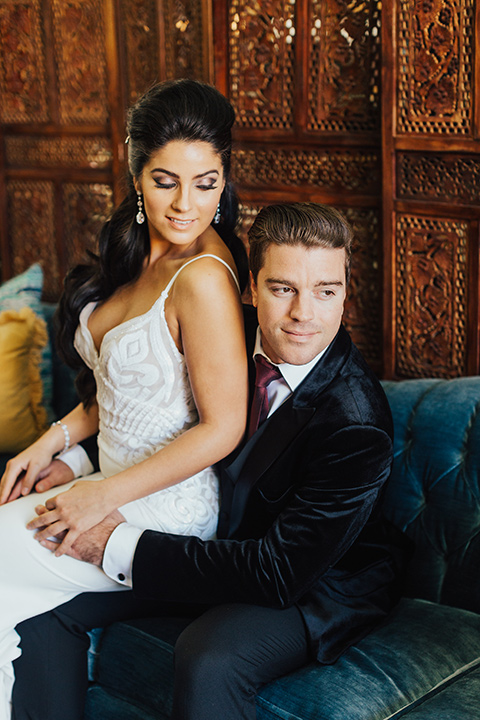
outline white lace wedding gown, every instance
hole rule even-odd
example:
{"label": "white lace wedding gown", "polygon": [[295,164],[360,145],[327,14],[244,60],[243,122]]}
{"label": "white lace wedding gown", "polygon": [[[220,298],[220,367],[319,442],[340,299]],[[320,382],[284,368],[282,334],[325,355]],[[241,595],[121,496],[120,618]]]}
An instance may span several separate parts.
{"label": "white lace wedding gown", "polygon": [[[101,472],[88,477],[93,481],[112,475],[149,457],[196,423],[198,418],[194,404],[185,361],[171,337],[164,315],[165,301],[178,273],[189,264],[204,257],[213,257],[226,265],[237,283],[233,270],[220,258],[207,254],[192,259],[183,265],[151,308],[144,315],[128,320],[106,333],[98,354],[86,323],[96,304],[91,302],[82,310],[75,340],[76,348],[95,375],[99,408],[99,456]],[[84,591],[106,591],[126,589],[106,576],[100,568],[65,556],[57,557],[39,544],[25,526],[35,515],[34,507],[72,486],[74,482],[41,494],[34,493],[0,507],[0,720],[9,720],[11,713],[10,702],[13,683],[13,660],[21,654],[18,645],[19,637],[14,628],[17,623],[58,606]],[[218,482],[213,470],[208,468],[185,481],[119,508],[128,522],[138,527],[186,535],[195,535],[207,540],[215,535],[218,510]]]}

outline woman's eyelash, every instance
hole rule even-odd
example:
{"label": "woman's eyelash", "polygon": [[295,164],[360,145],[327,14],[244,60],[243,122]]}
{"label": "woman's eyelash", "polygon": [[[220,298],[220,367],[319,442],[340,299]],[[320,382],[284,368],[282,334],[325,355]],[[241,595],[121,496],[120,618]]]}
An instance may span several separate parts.
{"label": "woman's eyelash", "polygon": [[[163,182],[159,180],[154,179],[155,184],[157,187],[165,189],[169,189],[175,187],[175,183],[171,182]],[[198,185],[197,187],[202,190],[210,190],[217,189],[219,185],[215,185],[214,184],[210,185]]]}

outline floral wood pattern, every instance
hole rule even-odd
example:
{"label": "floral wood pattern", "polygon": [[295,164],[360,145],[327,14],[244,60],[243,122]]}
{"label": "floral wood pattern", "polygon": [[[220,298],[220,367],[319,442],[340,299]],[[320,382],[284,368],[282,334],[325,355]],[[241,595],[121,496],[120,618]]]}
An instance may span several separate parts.
{"label": "floral wood pattern", "polygon": [[0,0],[0,93],[1,97],[0,110],[0,118],[3,123],[47,122],[50,118],[48,110],[45,71],[45,51],[43,39],[41,17],[41,0]]}
{"label": "floral wood pattern", "polygon": [[396,314],[397,318],[396,341],[396,372],[401,377],[450,377],[465,374],[466,350],[468,222],[453,220],[439,220],[405,215],[398,218],[397,237],[396,282]]}
{"label": "floral wood pattern", "polygon": [[230,98],[237,110],[237,118],[236,122],[239,127],[277,129],[288,129],[292,127],[293,107],[295,21],[295,0],[232,0],[229,5],[230,79]]}
{"label": "floral wood pattern", "polygon": [[123,34],[123,59],[126,69],[127,105],[133,104],[138,98],[150,85],[159,80],[158,35],[156,4],[150,0],[138,0],[134,3],[130,0],[121,0],[120,4],[121,12],[121,27]]}
{"label": "floral wood pattern", "polygon": [[112,154],[109,142],[106,137],[67,137],[63,138],[53,137],[25,136],[5,136],[5,149],[8,166],[35,168],[64,167],[71,168],[90,168],[101,169],[111,167]]}
{"label": "floral wood pattern", "polygon": [[103,3],[99,0],[91,0],[87,3],[83,0],[52,0],[54,40],[58,81],[58,100],[60,112],[60,119],[63,124],[106,124],[109,114],[107,98],[106,63],[105,55]]}
{"label": "floral wood pattern", "polygon": [[85,256],[86,250],[96,251],[98,235],[101,228],[110,215],[113,209],[113,190],[109,185],[94,183],[66,183],[63,187],[63,202],[66,233],[65,240],[67,268],[81,261]]}
{"label": "floral wood pattern", "polygon": [[354,233],[351,280],[348,288],[343,321],[353,340],[374,371],[381,370],[383,353],[382,342],[382,268],[380,244],[380,212],[376,209],[338,207],[352,226]]}
{"label": "floral wood pattern", "polygon": [[380,80],[381,65],[380,48],[380,26],[381,4],[380,0],[335,0],[329,3],[322,0],[312,0],[309,33],[310,37],[309,62],[309,108],[308,129],[319,131],[363,131],[375,130],[379,128]]}
{"label": "floral wood pattern", "polygon": [[398,36],[398,73],[399,83],[397,132],[412,132],[452,134],[471,134],[473,92],[473,53],[472,49],[474,0],[398,0],[399,17]]}
{"label": "floral wood pattern", "polygon": [[232,172],[235,180],[245,186],[256,186],[277,187],[308,185],[333,191],[359,191],[366,194],[378,194],[380,190],[380,160],[376,152],[361,152],[354,150],[332,150],[324,148],[317,150],[291,150],[287,149],[263,150],[236,148],[233,154]]}
{"label": "floral wood pattern", "polygon": [[397,157],[397,178],[399,198],[419,199],[445,201],[457,203],[480,203],[480,156],[474,155],[399,153]]}
{"label": "floral wood pattern", "polygon": [[44,272],[44,298],[53,299],[57,294],[59,286],[59,269],[54,229],[54,183],[49,181],[13,180],[7,183],[7,203],[9,223],[9,235],[8,240],[9,248],[13,261],[13,270],[15,275],[21,273],[33,263],[38,262],[42,265]]}
{"label": "floral wood pattern", "polygon": [[202,45],[202,5],[201,0],[163,0],[165,24],[165,53],[166,74],[168,78],[180,78],[185,77],[208,80],[208,72],[204,65]]}

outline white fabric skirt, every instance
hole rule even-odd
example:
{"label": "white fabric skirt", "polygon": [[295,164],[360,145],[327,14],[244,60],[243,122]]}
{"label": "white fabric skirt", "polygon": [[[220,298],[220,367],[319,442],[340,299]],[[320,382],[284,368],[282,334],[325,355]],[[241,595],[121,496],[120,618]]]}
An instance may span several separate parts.
{"label": "white fabric skirt", "polygon": [[[101,568],[65,556],[57,557],[34,539],[34,532],[26,529],[26,524],[36,516],[35,507],[48,499],[68,490],[75,481],[41,494],[34,493],[0,507],[0,720],[11,720],[11,695],[14,679],[12,661],[20,655],[19,637],[14,628],[18,623],[59,606],[82,592],[122,590],[127,589],[109,578]],[[197,476],[147,497],[118,508],[127,521],[136,527],[186,535],[194,535],[207,539],[215,535],[218,512],[218,482],[214,472],[209,468]],[[100,472],[83,479],[95,481],[105,477]]]}

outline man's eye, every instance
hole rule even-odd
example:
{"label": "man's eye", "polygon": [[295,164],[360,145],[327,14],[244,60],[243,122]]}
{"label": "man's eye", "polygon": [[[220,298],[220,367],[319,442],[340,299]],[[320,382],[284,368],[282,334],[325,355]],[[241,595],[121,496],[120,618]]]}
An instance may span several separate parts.
{"label": "man's eye", "polygon": [[278,295],[287,294],[291,292],[292,290],[291,288],[283,286],[283,287],[274,288],[272,289],[274,293]]}

